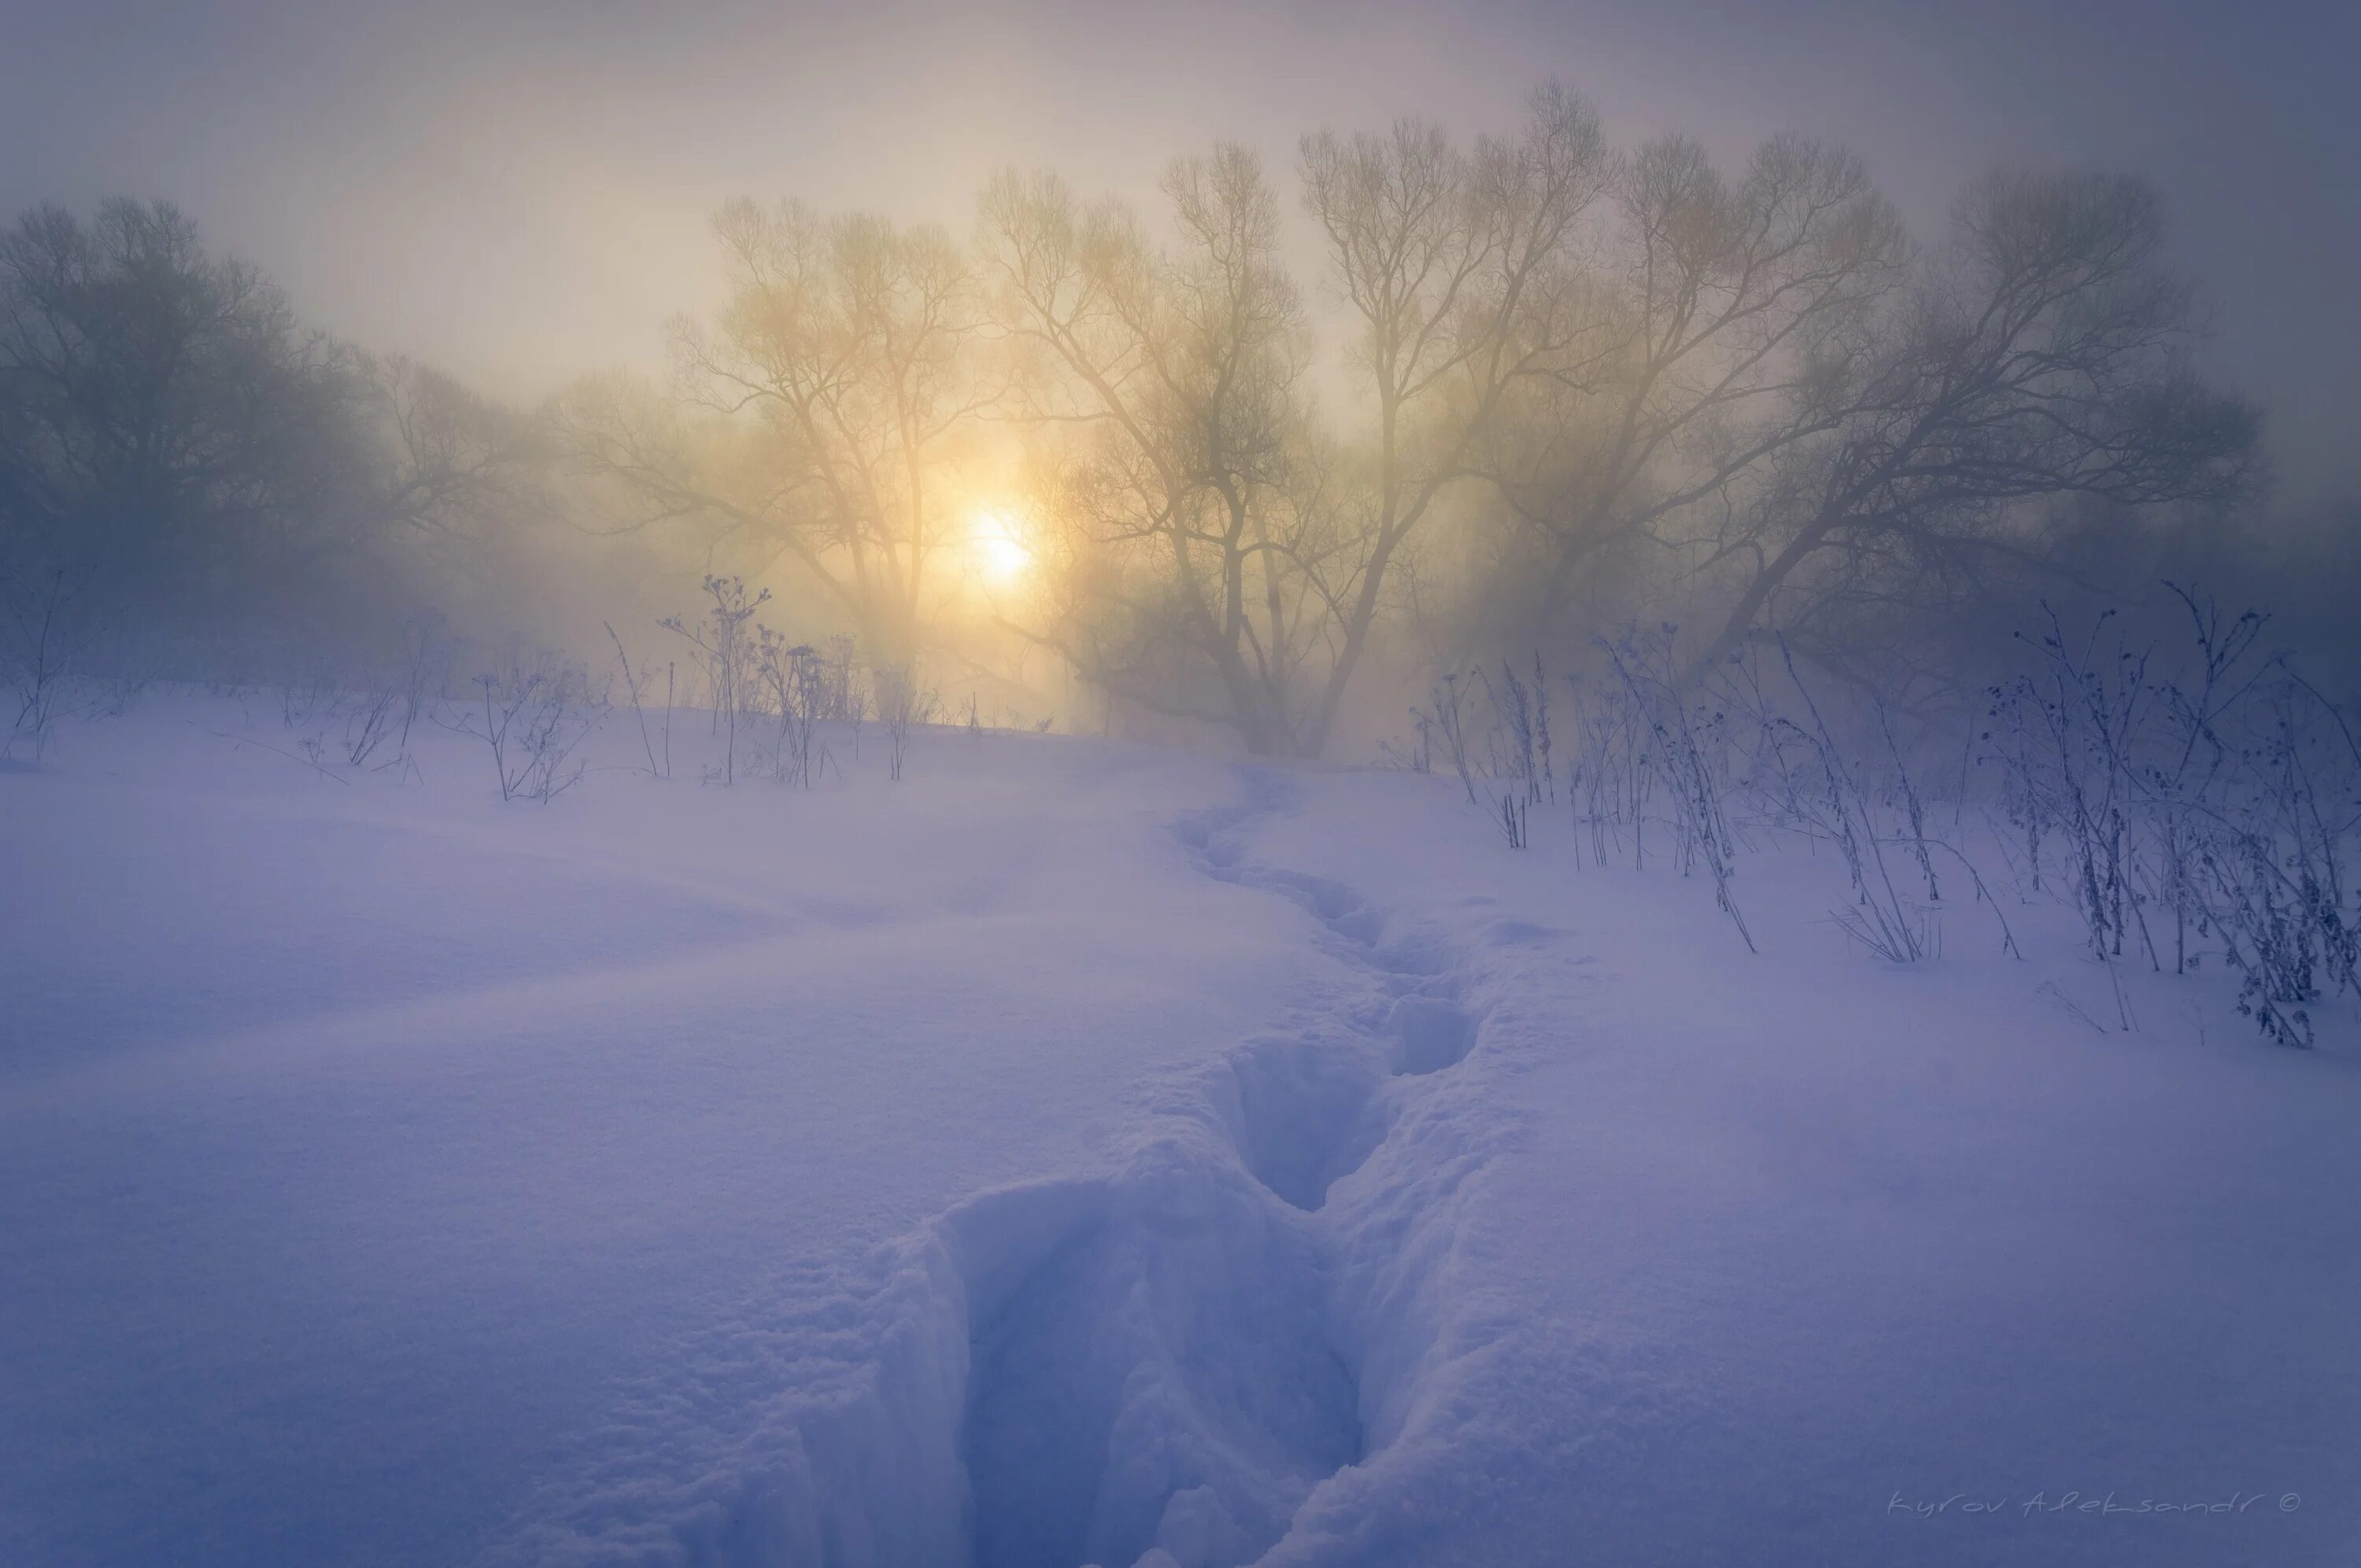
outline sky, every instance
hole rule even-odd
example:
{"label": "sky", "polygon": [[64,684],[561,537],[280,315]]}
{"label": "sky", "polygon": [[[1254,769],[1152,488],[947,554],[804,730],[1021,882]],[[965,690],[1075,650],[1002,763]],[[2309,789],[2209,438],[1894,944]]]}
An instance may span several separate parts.
{"label": "sky", "polygon": [[242,0],[196,5],[0,0],[0,210],[126,194],[170,198],[198,220],[214,245],[263,265],[312,320],[376,348],[414,354],[505,397],[533,399],[595,367],[657,363],[662,321],[713,299],[719,279],[706,218],[740,193],[969,225],[974,190],[998,166],[1055,167],[1083,188],[1148,199],[1164,161],[1224,137],[1247,141],[1284,169],[1302,131],[1373,127],[1414,112],[1464,133],[1512,126],[1527,88],[1553,74],[1591,95],[1619,141],[1685,130],[1734,164],[1762,137],[1788,128],[1850,146],[1928,237],[1963,181],[1997,164],[2125,170],[2155,179],[2172,204],[2180,257],[2213,302],[2212,368],[2266,404],[2279,500],[2301,508],[2361,497],[2361,95],[2352,85],[2361,5],[2112,1],[1898,5],[1790,0],[1566,0],[1558,4],[1257,4],[1216,0],[1167,6],[886,0],[865,5],[424,1],[365,6]]}

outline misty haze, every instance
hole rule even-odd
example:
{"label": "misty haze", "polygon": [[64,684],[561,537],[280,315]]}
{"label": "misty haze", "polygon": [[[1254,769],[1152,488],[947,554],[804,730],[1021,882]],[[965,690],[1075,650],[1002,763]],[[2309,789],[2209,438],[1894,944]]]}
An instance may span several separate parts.
{"label": "misty haze", "polygon": [[0,1568],[680,1564],[812,1568],[1834,1568],[2351,1563],[2361,1555],[2361,127],[2356,13],[2306,5],[1579,4],[637,5],[0,5]]}

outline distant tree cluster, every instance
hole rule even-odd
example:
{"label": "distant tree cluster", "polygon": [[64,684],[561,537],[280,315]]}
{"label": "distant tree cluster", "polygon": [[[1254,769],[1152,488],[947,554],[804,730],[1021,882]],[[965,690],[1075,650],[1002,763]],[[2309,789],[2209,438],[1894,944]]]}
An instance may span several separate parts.
{"label": "distant tree cluster", "polygon": [[249,264],[208,256],[192,222],[170,206],[117,200],[86,222],[55,206],[30,211],[0,236],[0,589],[23,615],[34,605],[84,625],[137,619],[189,630],[317,602],[324,578],[398,532],[444,530],[511,503],[530,468],[533,432],[439,374],[400,359],[381,360],[300,323],[282,293]]}
{"label": "distant tree cluster", "polygon": [[1733,175],[1681,137],[1618,150],[1583,99],[1553,84],[1535,94],[1523,133],[1464,148],[1416,120],[1378,135],[1306,137],[1294,184],[1327,256],[1321,299],[1345,324],[1350,389],[1322,407],[1315,312],[1286,264],[1284,196],[1253,154],[1231,145],[1170,167],[1160,236],[1119,203],[1082,202],[1056,176],[1002,175],[983,193],[975,240],[733,204],[718,222],[737,284],[718,321],[675,329],[680,379],[670,400],[597,383],[567,400],[568,447],[653,516],[706,515],[799,561],[888,646],[910,645],[930,563],[955,534],[956,455],[991,433],[1026,446],[1044,570],[1015,628],[1121,702],[1224,727],[1257,751],[1321,752],[1373,645],[1408,624],[1464,644],[1540,647],[1565,641],[1604,580],[1625,585],[1625,615],[1681,602],[1697,670],[1773,626],[1800,646],[1854,650],[1901,606],[1952,601],[2052,552],[2060,509],[2227,508],[2253,487],[2257,415],[2191,372],[2192,293],[2169,269],[2158,198],[2139,181],[2095,175],[1994,175],[1964,192],[1945,235],[1916,245],[1851,155],[1790,137],[1773,138]]}
{"label": "distant tree cluster", "polygon": [[[669,378],[588,377],[532,416],[499,409],[437,374],[310,331],[252,267],[211,257],[171,208],[115,202],[87,221],[44,207],[0,236],[0,582],[18,607],[61,593],[186,622],[315,599],[321,580],[396,541],[481,535],[526,510],[674,543],[686,581],[717,565],[775,586],[822,630],[854,634],[879,668],[1045,652],[1114,708],[1216,727],[1256,752],[1316,755],[1334,747],[1358,689],[1472,657],[1586,646],[1616,623],[1675,620],[1688,680],[1773,630],[1806,658],[1858,678],[1915,667],[2004,595],[2092,574],[2093,538],[2226,518],[2257,489],[2257,414],[2191,368],[2200,313],[2169,263],[2158,197],[2136,179],[2071,173],[1992,175],[1965,191],[1943,233],[1914,238],[1850,153],[1782,136],[1729,171],[1683,137],[1618,148],[1585,99],[1553,83],[1533,94],[1521,132],[1464,145],[1415,119],[1375,134],[1307,136],[1288,181],[1230,144],[1170,167],[1159,225],[1046,174],[1003,173],[982,192],[973,236],[738,201],[716,217],[730,284],[719,311],[671,327]],[[982,600],[961,588],[980,497],[1014,497],[1026,521],[1024,580]],[[1315,240],[1319,275],[1296,277],[1291,231]]]}

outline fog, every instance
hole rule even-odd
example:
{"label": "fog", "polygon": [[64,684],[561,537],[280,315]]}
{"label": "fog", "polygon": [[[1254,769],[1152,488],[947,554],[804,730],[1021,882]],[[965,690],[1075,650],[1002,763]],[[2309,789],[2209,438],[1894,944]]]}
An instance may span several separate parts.
{"label": "fog", "polygon": [[1591,93],[1620,138],[1682,129],[1729,157],[1783,127],[1852,146],[1915,218],[1937,215],[1960,181],[1993,162],[2126,168],[2160,182],[2189,263],[2223,303],[2216,350],[2225,374],[2271,404],[2281,493],[2303,502],[2348,494],[2361,471],[2343,437],[2360,397],[2330,345],[2361,331],[2346,275],[2361,237],[2351,158],[2361,128],[2341,67],[2359,39],[2344,7],[1993,5],[1940,16],[1912,6],[1681,5],[1191,7],[939,5],[474,6],[437,2],[389,13],[292,5],[8,6],[14,44],[0,65],[0,127],[14,151],[0,177],[0,208],[121,194],[177,200],[221,247],[255,258],[286,285],[306,315],[379,347],[412,353],[507,397],[539,396],[590,363],[653,358],[658,323],[718,287],[703,220],[730,195],[782,196],[965,225],[976,184],[997,165],[1053,163],[1081,185],[1145,198],[1167,158],[1226,136],[1283,159],[1302,130],[1422,114],[1466,132],[1506,127],[1526,86],[1553,72]]}
{"label": "fog", "polygon": [[[2197,6],[1979,7],[1972,16],[1848,5],[1691,5],[1098,8],[1062,5],[649,8],[435,5],[376,15],[294,6],[17,8],[0,99],[0,127],[18,152],[0,176],[0,208],[51,203],[85,216],[114,196],[168,201],[193,225],[205,256],[251,261],[300,321],[380,360],[415,359],[512,418],[510,488],[466,505],[467,526],[413,506],[360,576],[380,626],[432,607],[478,638],[525,638],[578,652],[610,620],[649,638],[657,615],[690,610],[708,567],[773,588],[799,637],[878,634],[745,529],[594,484],[547,444],[590,384],[685,405],[667,323],[717,319],[732,284],[712,218],[731,200],[804,203],[823,220],[863,213],[974,251],[978,197],[1001,169],[1054,171],[1081,202],[1120,199],[1160,247],[1174,239],[1162,179],[1171,160],[1231,143],[1257,157],[1272,199],[1271,261],[1285,272],[1308,344],[1290,380],[1333,464],[1365,464],[1374,388],[1355,368],[1357,324],[1301,186],[1299,138],[1422,117],[1462,148],[1521,134],[1526,93],[1549,78],[1578,95],[1616,159],[1682,135],[1734,183],[1764,139],[1782,135],[1856,157],[1918,266],[1939,269],[1960,197],[1988,174],[2136,177],[2155,192],[2158,272],[2190,283],[2169,352],[2259,419],[2228,477],[2125,501],[2075,482],[1978,501],[2041,533],[2044,567],[1941,587],[1951,645],[2015,630],[2042,598],[2143,603],[2168,575],[2275,609],[2287,633],[2342,666],[2335,605],[2361,467],[2347,434],[2361,406],[2348,364],[2361,328],[2347,274],[2361,240],[2352,153],[2361,119],[2334,72],[2354,39],[2350,18]],[[1716,646],[1736,587],[1699,578],[1700,509],[1732,503],[1727,486],[1642,530],[1672,554],[1602,548],[1582,568],[1580,617],[1512,603],[1517,531],[1481,479],[1444,486],[1379,590],[1366,671],[1346,680],[1362,744],[1453,661],[1543,649],[1571,659],[1618,623],[1674,619]],[[1012,681],[1056,720],[1095,690],[1098,723],[1114,723],[1108,655],[1077,658],[1071,634],[1048,641],[1002,598],[927,608],[875,657],[940,663],[947,685]],[[1032,390],[994,412],[997,434],[955,433],[958,505],[1050,511],[1046,497],[1077,471]],[[140,619],[176,636],[223,610],[148,597]],[[1199,656],[1140,643],[1123,657],[1169,666]],[[1634,487],[1683,488],[1671,452]],[[1564,432],[1592,417],[1563,410],[1521,416]],[[1726,564],[1734,544],[1726,516],[1702,559]],[[1775,603],[1740,631],[1782,630]]]}

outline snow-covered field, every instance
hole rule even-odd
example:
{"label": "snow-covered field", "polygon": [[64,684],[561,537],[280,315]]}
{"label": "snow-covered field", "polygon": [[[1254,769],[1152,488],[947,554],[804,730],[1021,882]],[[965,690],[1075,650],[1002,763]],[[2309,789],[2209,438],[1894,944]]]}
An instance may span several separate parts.
{"label": "snow-covered field", "polygon": [[2004,959],[1981,909],[1952,912],[1940,960],[1902,970],[1866,956],[1826,920],[1840,873],[1800,851],[1745,862],[1751,957],[1701,885],[1662,871],[1576,869],[1555,822],[1514,854],[1448,783],[1404,773],[1246,765],[1075,738],[928,731],[889,784],[876,737],[812,793],[632,775],[639,740],[610,718],[586,783],[551,805],[500,804],[471,740],[422,734],[416,769],[323,774],[273,711],[158,696],[120,721],[68,727],[44,767],[0,773],[0,1563],[22,1564],[707,1563],[862,1565],[2341,1563],[2361,1560],[2361,1066],[2349,1010],[2327,1009],[2319,1052],[2268,1047],[2231,1013],[2229,982],[2126,974],[2127,1033],[2106,972],[2079,958],[2063,909],[2011,907],[2028,960]]}

